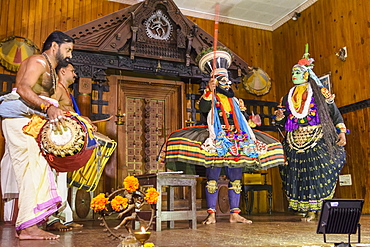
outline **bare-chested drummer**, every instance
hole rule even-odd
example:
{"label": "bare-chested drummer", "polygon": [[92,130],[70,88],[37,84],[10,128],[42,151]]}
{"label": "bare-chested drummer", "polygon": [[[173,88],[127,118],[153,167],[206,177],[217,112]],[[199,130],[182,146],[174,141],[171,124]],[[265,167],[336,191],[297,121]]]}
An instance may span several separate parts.
{"label": "bare-chested drummer", "polygon": [[50,97],[55,92],[57,83],[56,75],[54,70],[59,62],[72,57],[72,53],[74,41],[71,37],[59,31],[53,31],[45,41],[42,54],[38,55],[33,55],[22,62],[16,77],[16,84],[17,92],[20,98],[17,98],[14,93],[0,99],[4,100],[0,105],[0,114],[3,118],[2,124],[4,137],[10,148],[11,163],[13,164],[19,191],[19,211],[16,223],[17,236],[21,239],[44,239],[51,240],[58,239],[60,235],[55,235],[38,228],[37,225],[43,222],[52,214],[57,210],[61,203],[61,199],[57,192],[52,172],[47,162],[40,153],[38,145],[34,137],[23,132],[22,128],[29,123],[34,114],[44,115],[48,118],[55,128],[59,128],[63,121],[63,111],[54,105]]}

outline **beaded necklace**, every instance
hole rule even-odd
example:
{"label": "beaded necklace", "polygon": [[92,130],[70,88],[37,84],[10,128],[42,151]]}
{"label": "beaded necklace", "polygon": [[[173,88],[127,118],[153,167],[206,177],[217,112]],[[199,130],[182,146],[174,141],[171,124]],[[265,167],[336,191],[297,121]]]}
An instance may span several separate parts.
{"label": "beaded necklace", "polygon": [[58,85],[59,83],[63,88],[65,91],[68,97],[72,100],[71,97],[71,95],[65,86],[62,82],[58,81]]}
{"label": "beaded necklace", "polygon": [[42,54],[46,59],[50,69],[50,74],[52,82],[53,87],[52,87],[54,91],[50,93],[52,94],[51,95],[55,93],[56,89],[56,79],[55,70],[54,70],[47,54],[46,53],[42,53]]}

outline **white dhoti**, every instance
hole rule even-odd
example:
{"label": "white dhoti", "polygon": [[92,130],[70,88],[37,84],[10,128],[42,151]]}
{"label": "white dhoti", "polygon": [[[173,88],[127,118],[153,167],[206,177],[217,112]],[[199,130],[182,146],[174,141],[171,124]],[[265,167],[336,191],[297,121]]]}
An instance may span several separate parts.
{"label": "white dhoti", "polygon": [[62,207],[59,208],[57,213],[49,217],[49,219],[46,225],[50,225],[56,222],[60,222],[65,225],[68,225],[73,222],[73,212],[68,202],[68,195],[67,176],[67,172],[62,172],[56,173],[54,169],[53,171],[55,172],[55,177],[59,195],[62,199],[63,203]]}
{"label": "white dhoti", "polygon": [[18,211],[17,208],[19,207],[17,206],[18,200],[16,199],[9,199],[6,201],[4,201],[4,222],[9,222],[12,224],[14,224],[15,221],[14,220]]}
{"label": "white dhoti", "polygon": [[9,148],[6,142],[5,144],[5,148],[3,157],[1,161],[1,184],[2,196],[3,200],[9,200],[13,199],[18,198],[19,195],[18,188],[14,171],[12,164],[11,159],[9,152]]}
{"label": "white dhoti", "polygon": [[1,168],[1,184],[2,198],[4,202],[4,222],[13,222],[13,218],[16,211],[17,205],[15,204],[19,201],[15,200],[19,197],[18,186],[16,180],[14,171],[9,153],[9,149],[7,143],[5,143],[5,148],[3,157],[0,164]]}
{"label": "white dhoti", "polygon": [[57,177],[57,185],[59,193],[62,199],[63,203],[65,203],[65,207],[63,211],[58,214],[58,217],[62,220],[63,224],[67,225],[73,222],[73,213],[71,208],[68,202],[68,196],[67,177],[67,172],[60,172]]}
{"label": "white dhoti", "polygon": [[4,135],[7,143],[10,158],[14,171],[19,191],[19,211],[16,223],[16,230],[21,230],[37,224],[43,223],[52,213],[56,212],[61,203],[61,198],[58,194],[53,174],[47,162],[41,154],[36,140],[31,136],[23,133],[22,127],[30,121],[30,118],[7,118],[2,121]]}

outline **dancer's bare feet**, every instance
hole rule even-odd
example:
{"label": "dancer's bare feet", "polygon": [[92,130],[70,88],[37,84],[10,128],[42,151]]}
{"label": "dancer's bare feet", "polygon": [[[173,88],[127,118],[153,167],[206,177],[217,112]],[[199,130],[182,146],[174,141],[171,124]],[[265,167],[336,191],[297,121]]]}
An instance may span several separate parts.
{"label": "dancer's bare feet", "polygon": [[230,216],[230,222],[233,223],[246,223],[251,224],[252,222],[252,221],[245,218],[241,216],[237,213],[231,213]]}
{"label": "dancer's bare feet", "polygon": [[40,229],[35,225],[32,226],[24,229],[22,229],[19,233],[19,239],[22,240],[55,240],[60,238],[60,235],[56,235],[42,230]]}
{"label": "dancer's bare feet", "polygon": [[209,213],[207,217],[202,223],[203,224],[215,224],[216,222],[216,218],[215,213]]}
{"label": "dancer's bare feet", "polygon": [[66,226],[61,223],[58,221],[46,227],[46,230],[49,231],[59,231],[64,232],[72,230],[72,227],[70,226]]}
{"label": "dancer's bare feet", "polygon": [[72,222],[72,223],[67,226],[69,227],[76,228],[80,228],[84,226],[81,224],[77,224],[79,223]]}

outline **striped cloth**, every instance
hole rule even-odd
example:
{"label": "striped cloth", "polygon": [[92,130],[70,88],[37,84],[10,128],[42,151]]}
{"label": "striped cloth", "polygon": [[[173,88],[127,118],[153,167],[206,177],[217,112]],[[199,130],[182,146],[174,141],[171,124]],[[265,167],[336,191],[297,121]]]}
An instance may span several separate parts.
{"label": "striped cloth", "polygon": [[253,130],[257,140],[264,142],[267,146],[267,152],[264,154],[260,154],[258,158],[252,158],[240,152],[240,156],[234,156],[228,152],[224,156],[220,156],[216,153],[209,153],[200,147],[209,136],[208,128],[204,125],[201,126],[194,126],[178,130],[172,133],[168,139],[166,144],[167,144],[165,160],[167,168],[174,170],[181,170],[179,164],[195,165],[207,167],[243,167],[243,172],[248,172],[256,170],[263,170],[284,164],[284,155],[282,145],[278,140],[267,134],[261,131]]}

